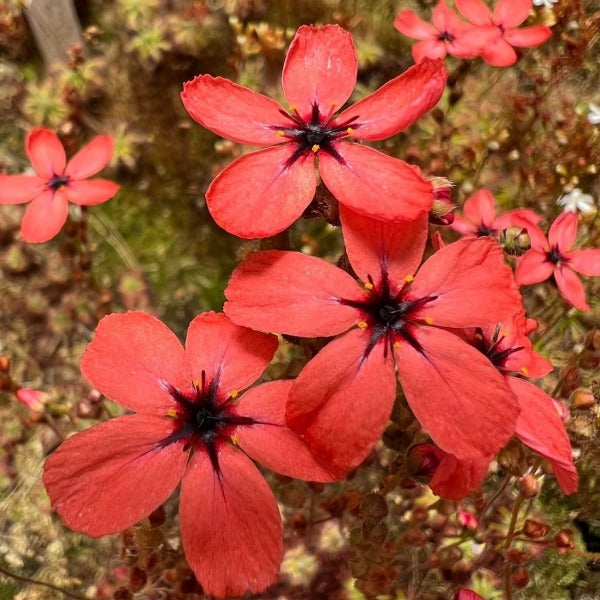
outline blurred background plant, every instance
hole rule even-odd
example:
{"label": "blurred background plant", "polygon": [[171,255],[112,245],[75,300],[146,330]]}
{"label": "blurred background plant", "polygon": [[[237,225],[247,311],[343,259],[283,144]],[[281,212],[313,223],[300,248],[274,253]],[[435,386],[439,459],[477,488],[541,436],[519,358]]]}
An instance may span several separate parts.
{"label": "blurred background plant", "polygon": [[[221,309],[225,284],[234,266],[251,250],[281,244],[281,240],[240,241],[217,229],[208,215],[202,195],[213,176],[242,150],[236,145],[218,138],[191,121],[178,101],[182,83],[200,73],[226,76],[282,101],[279,77],[288,44],[300,23],[338,23],[353,32],[359,58],[359,81],[352,102],[411,65],[410,42],[391,26],[397,10],[409,7],[428,19],[434,2],[394,0],[92,0],[75,2],[82,28],[81,44],[70,47],[60,68],[46,69],[27,23],[24,1],[4,0],[0,12],[0,172],[19,173],[27,167],[22,138],[32,125],[54,127],[71,153],[96,133],[113,134],[117,148],[108,174],[122,185],[119,196],[99,208],[74,210],[65,230],[44,246],[27,245],[17,236],[21,207],[0,206],[0,599],[37,600],[59,598],[55,585],[78,598],[191,598],[200,593],[180,549],[175,498],[138,526],[120,535],[94,540],[69,532],[52,513],[39,478],[42,460],[72,431],[83,429],[115,413],[116,408],[81,380],[78,361],[99,319],[109,312],[140,308],[155,313],[181,335],[197,312]],[[593,552],[600,552],[600,406],[600,286],[597,279],[585,281],[591,312],[569,309],[550,282],[525,288],[528,313],[540,322],[534,337],[537,349],[550,358],[557,369],[540,384],[571,410],[568,423],[582,479],[578,495],[562,497],[547,465],[515,441],[493,463],[485,486],[459,505],[436,498],[412,468],[406,454],[413,443],[426,439],[399,396],[387,434],[366,462],[343,482],[322,487],[269,475],[285,521],[286,554],[279,583],[260,598],[349,598],[444,599],[465,585],[487,599],[506,597],[557,600],[600,597],[600,582]],[[449,60],[449,87],[440,105],[407,132],[378,144],[382,150],[455,182],[452,201],[459,205],[478,187],[490,187],[502,208],[529,207],[540,213],[545,227],[567,206],[557,201],[577,189],[590,197],[581,216],[580,245],[600,246],[599,199],[600,129],[591,107],[600,101],[600,6],[596,0],[560,0],[534,8],[530,21],[550,24],[554,35],[543,47],[525,52],[514,68],[494,69],[479,61]],[[291,247],[336,261],[342,250],[339,230],[320,217],[300,221],[291,231]],[[294,377],[318,346],[282,341],[270,377]],[[45,394],[42,410],[32,410],[17,395],[25,387]],[[458,518],[459,508],[474,516],[476,527],[466,527]]]}

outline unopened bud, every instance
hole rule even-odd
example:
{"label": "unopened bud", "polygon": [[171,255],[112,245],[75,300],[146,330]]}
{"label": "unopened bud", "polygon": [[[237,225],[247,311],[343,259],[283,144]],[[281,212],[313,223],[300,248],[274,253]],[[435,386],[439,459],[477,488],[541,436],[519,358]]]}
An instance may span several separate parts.
{"label": "unopened bud", "polygon": [[560,551],[565,552],[574,549],[575,545],[573,537],[573,532],[568,529],[563,529],[556,535],[554,539],[556,546]]}
{"label": "unopened bud", "polygon": [[429,221],[434,224],[441,225],[450,225],[454,220],[454,212],[455,206],[451,200],[451,195],[452,183],[444,177],[431,177],[429,180],[433,187],[434,199],[429,215]]}
{"label": "unopened bud", "polygon": [[457,517],[459,522],[462,526],[471,531],[475,531],[478,527],[478,521],[476,517],[471,513],[464,510],[459,510]]}
{"label": "unopened bud", "polygon": [[415,444],[409,449],[407,459],[407,466],[409,471],[414,477],[429,478],[433,477],[444,455],[444,452],[432,444],[423,444]]}
{"label": "unopened bud", "polygon": [[16,395],[20,402],[21,402],[31,410],[39,413],[44,412],[44,407],[48,400],[48,396],[43,392],[29,388],[21,388],[16,391]]}
{"label": "unopened bud", "polygon": [[578,388],[571,394],[570,399],[571,404],[574,408],[584,410],[589,409],[595,405],[595,399],[593,394],[590,390],[582,388]]}
{"label": "unopened bud", "polygon": [[532,498],[538,495],[540,490],[540,486],[538,481],[532,474],[527,474],[522,477],[519,482],[519,488],[522,495],[526,498]]}
{"label": "unopened bud", "polygon": [[526,229],[520,227],[512,226],[501,231],[498,237],[498,240],[506,253],[512,256],[521,256],[531,248],[531,239]]}
{"label": "unopened bud", "polygon": [[11,360],[9,356],[0,356],[0,373],[7,373],[10,369]]}
{"label": "unopened bud", "polygon": [[523,526],[523,532],[525,536],[534,539],[539,539],[545,537],[550,533],[551,527],[547,524],[538,521],[527,519]]}
{"label": "unopened bud", "polygon": [[481,596],[471,590],[467,589],[459,589],[454,596],[454,600],[484,600]]}

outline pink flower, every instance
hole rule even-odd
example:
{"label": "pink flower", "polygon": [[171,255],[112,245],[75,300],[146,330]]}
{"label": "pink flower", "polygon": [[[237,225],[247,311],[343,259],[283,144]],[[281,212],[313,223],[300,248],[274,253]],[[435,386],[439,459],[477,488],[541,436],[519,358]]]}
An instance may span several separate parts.
{"label": "pink flower", "polygon": [[577,213],[567,212],[559,216],[550,227],[547,240],[541,231],[536,228],[530,232],[532,243],[531,249],[520,259],[515,272],[515,279],[519,285],[526,285],[541,282],[553,275],[562,296],[575,307],[585,311],[589,310],[589,306],[586,301],[584,288],[576,273],[588,276],[600,276],[600,249],[571,250],[577,235]]}
{"label": "pink flower", "polygon": [[[293,385],[287,405],[287,422],[335,473],[343,473],[361,462],[370,451],[387,424],[396,394],[396,375],[416,417],[438,446],[460,458],[491,455],[504,445],[513,434],[518,411],[518,404],[503,378],[483,356],[448,329],[496,322],[499,314],[507,316],[520,311],[520,299],[498,245],[489,239],[461,240],[438,250],[419,270],[427,235],[427,215],[413,223],[388,223],[372,220],[341,207],[340,215],[349,261],[364,285],[362,290],[351,275],[320,259],[295,252],[263,252],[250,255],[235,271],[227,287],[225,311],[236,322],[264,330],[311,337],[339,335],[308,363]],[[473,389],[484,389],[486,394],[472,394]]]}
{"label": "pink flower", "polygon": [[28,132],[25,143],[25,150],[37,175],[0,175],[0,204],[17,204],[31,202],[26,211],[21,226],[21,234],[27,242],[45,242],[55,237],[66,221],[68,213],[68,202],[86,206],[99,204],[108,200],[116,194],[119,188],[114,182],[99,178],[88,181],[87,178],[103,169],[108,164],[114,148],[114,140],[108,136],[98,136],[85,146],[67,163],[64,149],[58,137],[53,131],[43,128],[36,128]]}
{"label": "pink flower", "polygon": [[394,22],[395,28],[401,33],[407,36],[421,41],[413,45],[412,52],[415,63],[419,62],[426,57],[432,59],[444,58],[448,54],[460,58],[473,58],[479,55],[483,46],[490,36],[484,31],[460,20],[456,13],[450,10],[444,0],[440,0],[433,10],[433,25],[422,20],[412,10],[406,9],[400,11]]}
{"label": "pink flower", "polygon": [[482,0],[455,0],[456,6],[461,13],[474,25],[485,31],[496,33],[496,37],[483,47],[481,55],[485,62],[493,66],[501,67],[513,65],[517,59],[517,55],[513,47],[532,47],[540,45],[549,39],[552,33],[548,27],[540,25],[518,29],[519,25],[526,20],[532,8],[532,0],[499,0],[492,12]]}
{"label": "pink flower", "polygon": [[19,388],[16,392],[17,399],[31,410],[40,413],[44,412],[44,407],[48,400],[47,394],[41,391],[30,388]]}
{"label": "pink flower", "polygon": [[471,590],[464,588],[460,588],[456,593],[453,600],[484,600],[484,598]]}
{"label": "pink flower", "polygon": [[270,489],[250,457],[287,476],[328,482],[333,478],[316,462],[303,443],[284,424],[284,408],[292,381],[273,381],[252,388],[235,401],[239,391],[251,385],[268,365],[277,347],[277,338],[233,325],[224,314],[204,313],[195,318],[188,329],[185,350],[172,332],[156,318],[142,312],[109,315],[100,321],[94,338],[84,354],[81,366],[83,374],[98,390],[135,413],[114,418],[68,438],[46,461],[43,481],[55,509],[70,528],[95,537],[130,528],[167,500],[181,479],[180,522],[183,547],[189,563],[206,594],[220,596],[262,591],[276,579],[283,553],[282,528],[278,507]]}
{"label": "pink flower", "polygon": [[477,191],[466,200],[463,207],[463,217],[455,214],[454,221],[450,224],[451,228],[465,236],[489,236],[496,237],[502,230],[512,226],[521,227],[527,229],[539,223],[540,217],[533,211],[529,209],[516,209],[505,213],[497,217],[494,197],[490,191],[484,188]]}
{"label": "pink flower", "polygon": [[299,217],[314,197],[317,184],[315,161],[317,156],[321,179],[338,201],[358,212],[384,220],[410,220],[429,209],[433,200],[431,184],[423,179],[418,169],[366,146],[347,141],[375,141],[385,139],[406,129],[436,104],[445,86],[446,72],[441,61],[424,61],[392,80],[370,95],[336,115],[356,87],[357,57],[351,35],[335,24],[323,27],[301,26],[289,47],[282,75],[283,94],[291,107],[287,111],[276,101],[222,78],[202,75],[185,84],[181,97],[183,104],[194,120],[219,135],[240,143],[263,146],[268,148],[239,157],[215,178],[206,194],[208,209],[217,223],[230,233],[246,238],[271,236],[285,229]]}

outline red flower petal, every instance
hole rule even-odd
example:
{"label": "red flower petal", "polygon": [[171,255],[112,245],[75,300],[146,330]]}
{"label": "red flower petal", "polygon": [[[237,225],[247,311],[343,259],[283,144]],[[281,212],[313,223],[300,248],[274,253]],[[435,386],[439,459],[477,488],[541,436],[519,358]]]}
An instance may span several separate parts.
{"label": "red flower petal", "polygon": [[429,210],[433,201],[433,192],[431,184],[422,177],[419,169],[368,147],[353,143],[335,143],[335,148],[341,157],[341,161],[326,153],[319,153],[319,169],[324,183],[340,203],[361,214],[387,221],[414,220]]}
{"label": "red flower petal", "polygon": [[556,245],[563,252],[569,250],[573,245],[577,236],[578,222],[577,214],[573,212],[565,212],[558,217],[551,225],[548,234],[548,242],[551,249]]}
{"label": "red flower petal", "polygon": [[552,35],[551,29],[545,26],[538,25],[519,29],[509,29],[504,32],[504,39],[513,46],[529,48],[537,46],[547,41]]}
{"label": "red flower petal", "polygon": [[75,204],[86,206],[96,205],[105,202],[114,196],[119,191],[119,185],[109,180],[98,178],[97,179],[81,181],[71,181],[61,189],[69,201]]}
{"label": "red flower petal", "polygon": [[[514,209],[503,214],[496,218],[492,224],[493,227],[498,230],[504,229],[511,226],[517,226],[526,228],[531,238],[534,230],[540,231],[537,225],[541,219],[541,217],[531,209]],[[545,246],[546,241],[542,233],[543,240],[541,245]]]}
{"label": "red flower petal", "polygon": [[388,423],[395,397],[396,383],[391,353],[386,353],[386,341],[381,339],[365,357],[371,331],[356,329],[330,342],[305,367],[296,380],[290,394],[286,410],[286,419],[290,428],[298,433],[322,464],[327,465],[328,470],[340,477],[363,461],[376,443]]}
{"label": "red flower petal", "polygon": [[68,202],[62,190],[55,191],[47,189],[34,198],[28,206],[25,212],[21,225],[21,234],[27,242],[41,243],[50,240],[58,234],[66,221],[68,214]]}
{"label": "red flower petal", "polygon": [[480,189],[468,198],[465,202],[463,208],[463,215],[474,224],[478,226],[483,224],[489,228],[494,220],[496,210],[494,197],[488,189]]}
{"label": "red flower petal", "polygon": [[480,26],[491,25],[491,12],[484,2],[481,0],[455,0],[456,7],[464,17],[468,19],[472,24]]}
{"label": "red flower petal", "polygon": [[418,42],[412,46],[411,52],[415,63],[419,63],[426,59],[442,59],[447,55],[448,48],[444,42],[436,40],[428,40],[424,41]]}
{"label": "red flower petal", "polygon": [[568,266],[574,270],[586,276],[600,276],[600,249],[583,249],[570,253]]}
{"label": "red flower petal", "polygon": [[544,281],[550,277],[554,270],[554,265],[548,260],[545,252],[541,252],[534,250],[530,250],[522,256],[517,265],[515,272],[515,280],[518,285],[527,285]]}
{"label": "red flower petal", "polygon": [[499,67],[509,66],[515,63],[518,57],[515,51],[511,45],[505,41],[503,37],[500,37],[482,49],[482,57],[486,63],[492,66]]}
{"label": "red flower petal", "polygon": [[419,18],[412,10],[405,9],[400,11],[397,15],[394,22],[394,27],[402,34],[414,39],[423,40],[428,40],[437,36],[438,32],[436,28],[432,25]]}
{"label": "red flower petal", "polygon": [[451,454],[445,454],[440,463],[429,485],[433,492],[437,495],[446,499],[458,501],[463,499],[480,486],[486,476],[489,465],[493,457],[478,457],[471,459],[467,459],[460,461]]}
{"label": "red flower petal", "polygon": [[296,252],[266,251],[249,255],[234,271],[225,291],[227,301],[224,306],[225,312],[234,322],[257,329],[300,336],[331,336],[345,331],[362,319],[358,309],[340,303],[340,298],[351,300],[362,300],[365,296],[352,277],[340,269],[321,259]]}
{"label": "red flower petal", "polygon": [[0,204],[18,204],[28,202],[43,192],[45,185],[45,180],[37,176],[25,175],[0,175]]}
{"label": "red flower petal", "polygon": [[436,105],[445,87],[447,73],[442,60],[430,60],[424,59],[368,96],[348,108],[335,119],[334,124],[344,123],[356,118],[356,122],[350,125],[353,130],[352,136],[362,140],[380,140],[385,139],[406,129]]}
{"label": "red flower petal", "polygon": [[99,536],[117,532],[132,526],[150,513],[168,499],[181,477],[187,458],[180,442],[161,447],[159,443],[173,432],[171,420],[148,415],[128,415],[112,419],[70,437],[46,460],[43,481],[53,506],[68,526],[73,529],[91,536]]}
{"label": "red flower petal", "polygon": [[433,319],[433,323],[438,326],[459,328],[495,324],[521,311],[521,299],[513,280],[512,272],[504,261],[503,253],[498,244],[488,237],[476,239],[462,239],[446,246],[435,253],[418,271],[409,293],[408,299],[419,299],[435,295],[436,299],[426,304],[414,314]]}
{"label": "red flower petal", "polygon": [[517,420],[515,435],[524,443],[535,451],[550,460],[561,488],[565,494],[571,494],[578,490],[578,475],[573,462],[570,442],[562,421],[553,404],[553,399],[530,382],[512,377],[506,377],[507,382],[519,400],[521,411]]}
{"label": "red flower petal", "polygon": [[180,500],[180,528],[185,555],[205,594],[219,596],[240,596],[247,591],[258,594],[276,580],[283,553],[282,530],[281,520],[276,501],[264,478],[248,458],[241,452],[226,444],[218,450],[220,474],[216,473],[206,452],[196,451],[183,476]]}
{"label": "red flower petal", "polygon": [[277,135],[277,129],[294,125],[280,113],[281,105],[270,98],[221,77],[213,77],[209,75],[201,75],[185,83],[181,97],[182,103],[192,118],[206,128],[221,136],[243,144],[258,145],[273,145],[281,142],[282,138]]}
{"label": "red flower petal", "polygon": [[144,312],[138,311],[122,314],[111,314],[100,320],[93,339],[86,349],[81,362],[82,375],[101,393],[130,410],[164,414],[174,405],[168,390],[168,384],[180,389],[191,389],[191,377],[183,374],[183,348],[174,333],[158,319]]}
{"label": "red flower petal", "polygon": [[63,175],[66,163],[66,156],[63,146],[58,137],[53,131],[43,128],[34,128],[27,134],[25,142],[25,149],[28,157],[34,169],[39,176],[48,180],[57,175]]}
{"label": "red flower petal", "polygon": [[499,0],[493,9],[492,18],[496,25],[501,25],[505,29],[516,27],[526,20],[532,8],[532,0]]}
{"label": "red flower petal", "polygon": [[554,276],[559,292],[567,301],[580,310],[585,311],[589,311],[589,306],[586,300],[585,293],[582,282],[573,270],[564,266],[559,266],[553,270]]}
{"label": "red flower petal", "polygon": [[449,9],[445,0],[439,0],[433,10],[432,17],[433,23],[439,32],[460,32],[460,30],[464,28],[465,24],[460,19],[456,13]]}
{"label": "red flower petal", "polygon": [[475,349],[456,336],[444,330],[429,327],[413,328],[412,333],[422,350],[418,350],[408,342],[401,342],[394,352],[400,381],[410,407],[421,424],[439,447],[461,460],[485,457],[496,453],[513,434],[519,409],[517,401],[501,375],[491,363]]}
{"label": "red flower petal", "polygon": [[342,205],[340,211],[342,230],[349,260],[355,272],[363,282],[367,282],[369,274],[376,287],[380,285],[383,274],[387,274],[387,280],[394,285],[401,285],[406,276],[414,274],[421,262],[428,233],[428,218],[427,214],[414,221],[393,223],[378,221],[351,211]]}
{"label": "red flower petal", "polygon": [[244,394],[233,408],[234,413],[252,418],[261,423],[250,426],[239,426],[234,434],[239,445],[248,456],[274,471],[294,478],[313,481],[327,482],[336,479],[318,461],[305,444],[285,423],[285,408],[290,389],[294,382],[290,380],[281,380],[266,383],[253,388]]}
{"label": "red flower petal", "polygon": [[209,312],[201,314],[190,323],[187,334],[185,348],[185,357],[186,371],[199,381],[204,370],[209,382],[217,377],[219,390],[227,394],[244,389],[258,379],[271,361],[278,345],[277,336],[257,332],[247,328],[234,325],[225,314]]}
{"label": "red flower petal", "polygon": [[454,215],[454,221],[449,225],[452,229],[463,235],[467,235],[472,237],[476,235],[477,231],[477,227],[470,221],[463,217],[458,215]]}
{"label": "red flower petal", "polygon": [[114,151],[114,139],[110,136],[102,135],[96,137],[75,154],[68,163],[64,174],[76,180],[84,179],[99,172],[106,167],[110,160]]}
{"label": "red flower petal", "polygon": [[286,144],[247,154],[235,160],[216,177],[207,190],[206,197],[208,208],[215,221],[228,232],[241,238],[259,238],[271,236],[285,229],[298,218],[314,196],[317,184],[313,156],[302,156],[288,165],[296,147]]}
{"label": "red flower petal", "polygon": [[336,24],[318,27],[304,25],[299,28],[289,47],[282,73],[282,84],[285,97],[289,105],[293,107],[304,121],[310,121],[313,106],[318,106],[322,124],[326,122],[334,112],[342,106],[350,96],[356,83],[357,67],[356,51],[351,35]]}

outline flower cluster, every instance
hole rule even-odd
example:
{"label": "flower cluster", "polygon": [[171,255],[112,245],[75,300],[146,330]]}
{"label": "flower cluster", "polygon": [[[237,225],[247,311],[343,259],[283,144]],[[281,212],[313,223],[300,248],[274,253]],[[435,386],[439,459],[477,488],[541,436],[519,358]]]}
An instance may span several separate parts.
{"label": "flower cluster", "polygon": [[545,42],[551,35],[551,30],[547,26],[538,25],[522,28],[518,27],[527,19],[532,7],[532,0],[499,0],[491,11],[482,0],[455,0],[456,7],[469,22],[462,21],[457,14],[450,10],[444,0],[440,0],[433,10],[432,25],[420,19],[412,10],[404,9],[398,14],[394,23],[396,29],[406,36],[419,40],[412,48],[413,59],[418,63],[425,58],[443,58],[447,54],[459,58],[473,58],[479,56],[491,66],[500,67],[510,66],[516,62],[518,57],[514,48],[527,48],[537,46]]}
{"label": "flower cluster", "polygon": [[[446,498],[461,499],[479,486],[493,457],[514,437],[548,460],[564,493],[573,493],[579,485],[569,440],[552,398],[526,379],[546,375],[553,366],[534,350],[528,336],[536,325],[525,314],[518,286],[554,276],[562,294],[580,309],[587,306],[575,272],[600,275],[600,250],[571,250],[577,230],[577,214],[565,213],[551,226],[547,241],[532,210],[518,209],[497,217],[493,194],[481,189],[468,199],[451,227],[464,237],[449,244],[429,231],[432,202],[449,195],[449,184],[437,191],[417,168],[359,142],[383,140],[406,129],[435,105],[444,90],[446,74],[441,58],[446,51],[459,57],[480,54],[491,64],[510,64],[517,58],[512,46],[537,45],[550,34],[542,27],[516,29],[526,19],[532,2],[500,0],[492,13],[480,0],[457,0],[457,6],[473,25],[461,23],[442,0],[434,10],[434,27],[423,23],[407,10],[399,14],[395,26],[424,40],[413,49],[418,64],[344,110],[356,82],[357,58],[351,35],[338,26],[300,27],[290,46],[281,77],[287,110],[276,101],[222,78],[202,75],[185,84],[181,100],[193,119],[213,132],[237,142],[265,147],[236,160],[215,177],[206,194],[209,212],[224,229],[243,238],[267,237],[289,228],[312,203],[319,177],[337,201],[346,256],[343,268],[302,252],[273,250],[251,253],[235,270],[227,287],[224,314],[203,313],[191,322],[184,347],[163,323],[142,311],[111,315],[102,319],[82,359],[81,372],[97,390],[133,413],[115,418],[69,438],[47,461],[43,479],[54,508],[71,528],[97,537],[133,526],[166,501],[181,480],[180,527],[186,557],[205,593],[220,596],[259,592],[275,581],[283,552],[281,521],[274,496],[252,460],[286,476],[321,482],[341,479],[367,457],[387,426],[394,403],[405,401],[432,443],[415,447],[413,455],[427,456],[432,490]],[[92,203],[108,199],[97,182],[80,181],[103,167],[110,154],[108,141],[98,137],[66,166],[52,133],[35,129],[26,144],[39,177],[5,178],[17,203],[39,195],[45,203]],[[271,361],[279,343],[274,333],[302,338],[332,338],[305,366],[296,378],[253,385]],[[530,241],[517,258],[516,282],[499,241],[512,228]],[[477,598],[476,593],[463,588],[456,598]],[[51,230],[67,216],[62,207]]]}

